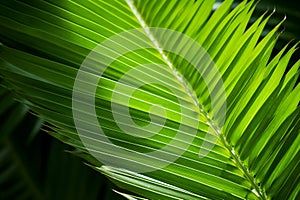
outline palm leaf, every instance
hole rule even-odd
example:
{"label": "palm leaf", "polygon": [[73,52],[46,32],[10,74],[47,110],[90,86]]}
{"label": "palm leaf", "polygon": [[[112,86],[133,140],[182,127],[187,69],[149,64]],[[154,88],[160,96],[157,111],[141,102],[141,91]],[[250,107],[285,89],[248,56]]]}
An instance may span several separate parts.
{"label": "palm leaf", "polygon": [[[0,87],[0,106],[1,125],[0,152],[0,167],[1,171],[0,176],[0,199],[28,199],[32,200],[59,199],[97,199],[100,195],[102,199],[120,199],[113,192],[107,183],[105,177],[100,176],[83,164],[80,160],[65,153],[64,150],[68,148],[63,144],[50,138],[46,133],[40,130],[43,124],[43,121],[27,111],[29,109],[19,102],[15,101],[14,95],[7,89]],[[106,191],[101,193],[101,190]]]}
{"label": "palm leaf", "polygon": [[[232,1],[226,0],[214,11],[214,1],[108,1],[30,1],[7,1],[1,2],[0,9],[1,60],[1,74],[18,95],[27,99],[26,104],[42,118],[53,125],[53,135],[64,142],[77,148],[86,153],[80,155],[121,187],[150,199],[266,199],[270,198],[287,199],[296,199],[299,191],[299,108],[300,88],[297,84],[299,61],[287,70],[288,63],[296,48],[296,45],[289,50],[285,46],[276,56],[270,57],[278,36],[277,33],[280,23],[262,39],[259,39],[270,16],[267,12],[249,27],[247,26],[255,7],[252,2],[243,2],[231,10]],[[72,98],[74,82],[79,68],[86,57],[98,44],[115,35],[127,30],[141,28],[141,35],[134,35],[108,48],[109,55],[114,54],[112,50],[124,48],[123,42],[128,40],[130,44],[150,44],[153,48],[141,49],[120,56],[103,72],[103,76],[99,77],[98,72],[105,68],[105,59],[96,61],[100,64],[85,73],[90,78],[100,78],[95,98],[98,121],[112,143],[100,143],[99,132],[94,132],[86,138],[90,143],[87,150],[78,134],[72,117]],[[220,123],[218,112],[213,112],[213,103],[210,99],[209,88],[199,74],[195,73],[195,69],[181,57],[168,52],[161,51],[158,47],[173,44],[186,56],[197,56],[197,52],[193,52],[193,46],[172,43],[176,38],[170,36],[170,41],[160,37],[148,27],[156,27],[172,29],[191,37],[208,52],[219,72],[226,92],[226,118],[224,124]],[[145,131],[141,128],[149,123],[149,105],[159,104],[167,108],[167,117],[161,131],[154,136],[146,139],[126,135],[115,122],[111,107],[112,103],[120,106],[120,110],[128,105],[124,99],[113,99],[113,90],[123,75],[140,65],[148,63],[158,65],[145,72],[129,77],[119,97],[124,97],[130,89],[130,83],[144,83],[148,80],[159,80],[164,87],[148,84],[138,89],[129,105],[130,114],[135,123],[141,125],[139,132],[153,134],[157,133],[154,129]],[[188,148],[177,161],[160,169],[142,175],[133,171],[143,166],[155,168],[161,162],[159,158],[145,156],[137,157],[126,154],[116,155],[111,149],[114,143],[129,152],[151,152],[169,145],[181,123],[180,111],[190,120],[182,123],[185,128],[180,139],[163,154],[172,157],[188,144]],[[90,121],[90,112],[84,108],[76,110],[87,118],[82,120],[87,129],[93,129],[99,125]],[[223,95],[218,86],[220,80],[211,78],[208,85],[212,85],[216,95]],[[102,156],[104,163],[113,166],[102,166],[98,160],[88,154],[88,150]],[[154,119],[160,119],[161,111],[156,109],[150,112]],[[218,108],[224,108],[224,102],[217,102]],[[196,131],[195,137],[191,138],[190,132]],[[86,96],[91,95],[90,91],[84,91]],[[184,106],[180,109],[179,102],[184,102]]]}

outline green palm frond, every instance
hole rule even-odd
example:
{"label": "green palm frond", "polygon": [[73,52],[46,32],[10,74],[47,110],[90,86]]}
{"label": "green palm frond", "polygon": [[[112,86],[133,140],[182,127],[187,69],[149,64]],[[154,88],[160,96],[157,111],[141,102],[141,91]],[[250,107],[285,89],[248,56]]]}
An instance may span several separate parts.
{"label": "green palm frond", "polygon": [[[84,158],[97,170],[104,174],[122,188],[149,199],[294,199],[299,198],[299,150],[300,146],[299,125],[299,110],[300,88],[297,82],[300,60],[289,69],[288,64],[297,47],[284,47],[274,58],[271,54],[278,38],[279,23],[266,36],[260,38],[272,13],[265,13],[248,27],[249,21],[255,8],[254,1],[241,3],[232,10],[233,1],[227,0],[217,7],[212,0],[184,1],[128,0],[92,1],[17,1],[3,0],[0,5],[0,36],[2,44],[0,48],[0,63],[1,75],[8,83],[15,93],[26,99],[26,104],[43,119],[53,125],[53,135],[64,142],[81,150],[80,156]],[[140,30],[141,35],[130,35],[123,40],[107,47],[108,56],[114,56],[114,49],[121,50],[126,48],[123,42],[138,46],[149,45],[153,48],[138,49],[117,57],[109,66],[105,65],[106,60],[97,60],[97,65],[84,71],[87,77],[99,79],[95,97],[97,124],[89,120],[91,114],[84,106],[75,111],[85,116],[82,122],[87,129],[95,130],[99,123],[111,143],[100,141],[101,134],[96,131],[86,137],[90,145],[88,150],[77,132],[73,117],[72,102],[73,89],[78,70],[91,51],[99,44],[107,40],[111,43],[111,37],[132,29]],[[198,59],[198,55],[190,44],[182,44],[170,35],[167,41],[149,27],[156,27],[174,30],[190,37],[207,51],[213,62],[204,62],[206,75],[211,75],[207,68],[214,63],[221,77],[226,94],[226,102],[216,101],[217,108],[227,108],[224,124],[220,123],[219,112],[214,112],[208,84],[215,95],[221,97],[220,82],[213,74],[207,83],[184,58],[167,51],[161,51],[159,47],[171,44],[186,56]],[[137,166],[156,167],[162,161],[158,158],[149,156],[136,157],[126,153],[118,155],[110,149],[116,145],[129,152],[135,151],[143,154],[170,146],[163,154],[172,157],[188,144],[187,150],[174,162],[158,170],[142,174],[134,172]],[[146,139],[125,134],[113,118],[112,107],[115,103],[121,110],[128,105],[130,114],[135,124],[140,125],[139,132],[155,135]],[[113,92],[123,75],[138,67],[149,63],[157,66],[129,77],[123,85],[119,98],[113,99]],[[147,131],[143,130],[152,120],[159,120],[162,115],[159,109],[149,110],[152,104],[158,104],[167,109],[165,123]],[[127,104],[125,97],[130,90],[131,83],[144,83],[155,79],[161,84],[146,84],[139,88]],[[103,157],[101,161],[109,166],[104,166],[88,152],[95,152]],[[180,132],[180,139],[172,143],[178,129],[182,125],[185,131]],[[114,162],[117,155],[117,160],[129,164],[125,166]],[[90,91],[81,90],[88,98]],[[103,71],[103,76],[99,78],[98,71]],[[195,130],[195,138],[189,135]],[[84,104],[85,98],[77,100]],[[190,120],[182,122],[183,117]],[[131,128],[129,123],[123,126]],[[155,128],[162,128],[158,133]],[[121,193],[128,198],[135,198]]]}
{"label": "green palm frond", "polygon": [[[120,199],[110,189],[104,190],[109,185],[106,185],[107,180],[86,166],[78,159],[65,153],[66,145],[50,138],[46,133],[41,131],[43,121],[32,114],[29,111],[22,103],[15,101],[15,96],[7,89],[1,86],[0,89],[0,145],[0,199],[28,199],[32,200],[61,199],[97,199],[99,196],[102,199]],[[101,190],[106,191],[101,193]]]}

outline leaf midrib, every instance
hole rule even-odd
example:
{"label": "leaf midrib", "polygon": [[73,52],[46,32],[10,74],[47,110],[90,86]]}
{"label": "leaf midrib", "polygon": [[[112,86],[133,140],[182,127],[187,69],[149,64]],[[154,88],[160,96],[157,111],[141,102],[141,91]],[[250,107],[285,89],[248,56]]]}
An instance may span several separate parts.
{"label": "leaf midrib", "polygon": [[222,143],[230,153],[230,154],[234,160],[237,166],[244,174],[248,181],[249,181],[256,192],[256,193],[252,191],[256,196],[259,195],[258,197],[263,200],[267,200],[267,196],[266,195],[256,181],[248,169],[243,163],[238,155],[235,150],[226,139],[226,138],[222,132],[222,129],[216,125],[216,124],[205,110],[203,106],[194,98],[187,85],[180,76],[180,73],[178,73],[175,67],[173,67],[172,63],[164,53],[160,47],[159,48],[158,42],[155,38],[151,33],[149,28],[146,24],[141,15],[137,10],[137,9],[134,5],[133,0],[126,0],[126,2],[134,15],[137,19],[140,24],[145,31],[146,34],[153,43],[153,44],[158,51],[162,57],[163,59],[170,68],[172,72],[177,79],[182,85],[185,89],[187,93],[191,98],[196,106],[200,108],[199,111],[200,113],[200,110],[205,117],[207,121],[216,134],[220,137]]}

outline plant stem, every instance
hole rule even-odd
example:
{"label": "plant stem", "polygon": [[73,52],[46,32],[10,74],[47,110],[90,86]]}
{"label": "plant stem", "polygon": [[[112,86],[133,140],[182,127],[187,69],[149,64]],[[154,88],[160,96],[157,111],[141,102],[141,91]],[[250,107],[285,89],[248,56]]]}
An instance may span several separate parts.
{"label": "plant stem", "polygon": [[224,145],[228,150],[236,163],[239,169],[244,173],[246,177],[249,181],[256,192],[255,195],[259,195],[260,199],[265,200],[267,200],[267,197],[265,193],[264,193],[262,189],[257,183],[255,179],[251,174],[249,170],[245,166],[241,160],[239,156],[235,151],[233,147],[229,144],[228,143],[225,138],[223,134],[220,134],[220,136],[221,140]]}
{"label": "plant stem", "polygon": [[162,57],[171,69],[175,76],[181,84],[182,84],[189,96],[191,96],[194,104],[198,107],[200,108],[200,113],[201,111],[204,115],[208,123],[213,129],[215,132],[220,138],[223,144],[230,153],[232,157],[236,163],[238,168],[243,172],[245,176],[251,184],[255,191],[255,192],[251,191],[262,200],[267,200],[267,196],[256,182],[255,178],[251,175],[250,171],[247,169],[234,149],[226,139],[226,138],[219,127],[218,127],[214,121],[205,110],[203,106],[198,102],[198,99],[195,99],[193,95],[192,96],[193,92],[189,91],[189,88],[187,87],[187,83],[184,82],[180,74],[176,70],[172,64],[159,46],[153,35],[151,33],[146,23],[134,5],[133,0],[126,0],[127,3],[141,25],[145,31],[149,38],[153,43],[156,48],[161,55]]}

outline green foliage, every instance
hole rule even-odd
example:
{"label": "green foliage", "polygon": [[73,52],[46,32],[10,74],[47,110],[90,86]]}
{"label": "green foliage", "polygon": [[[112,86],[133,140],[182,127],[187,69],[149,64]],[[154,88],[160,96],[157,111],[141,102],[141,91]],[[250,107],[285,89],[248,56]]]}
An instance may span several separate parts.
{"label": "green foliage", "polygon": [[0,199],[26,199],[35,200],[60,199],[69,200],[94,199],[119,199],[117,195],[113,193],[105,178],[98,173],[94,172],[82,163],[81,160],[66,153],[65,150],[70,148],[57,141],[52,139],[44,132],[40,128],[42,127],[43,121],[32,114],[28,112],[28,108],[21,103],[16,101],[14,96],[11,92],[0,86],[0,123],[1,127],[0,150],[0,167],[1,171],[0,180]]}
{"label": "green foliage", "polygon": [[[260,37],[271,14],[265,13],[248,27],[249,22],[255,7],[253,1],[244,1],[232,10],[233,1],[227,0],[213,11],[214,1],[209,0],[187,1],[178,1],[142,0],[133,2],[121,0],[99,1],[19,1],[3,0],[0,5],[0,36],[2,44],[0,48],[0,63],[1,75],[7,82],[7,86],[13,89],[16,94],[26,99],[23,103],[52,125],[52,135],[79,150],[79,155],[88,161],[92,167],[104,174],[120,187],[143,197],[153,199],[298,199],[300,186],[299,167],[300,138],[299,131],[299,111],[300,87],[297,82],[300,60],[288,70],[288,64],[297,46],[288,49],[286,45],[279,53],[270,57],[278,36],[279,24],[264,37]],[[182,93],[180,97],[186,104],[186,108],[199,114],[199,126],[195,127],[187,123],[186,126],[197,130],[197,135],[185,153],[175,162],[162,169],[144,174],[138,174],[130,170],[135,166],[128,166],[128,169],[120,169],[113,166],[101,166],[98,160],[90,156],[78,136],[72,117],[72,89],[77,72],[85,57],[100,43],[112,36],[127,30],[143,27],[132,7],[136,9],[148,27],[158,27],[172,29],[186,34],[203,46],[212,58],[222,76],[227,98],[227,116],[223,127],[216,127],[221,131],[219,135],[209,129],[210,124],[215,124],[208,92],[202,78],[191,70],[191,66],[178,56],[165,52],[172,64],[172,69],[163,66],[157,71],[150,71],[142,77],[131,77],[129,81],[142,81],[147,78],[156,77]],[[138,65],[148,63],[165,63],[162,53],[157,48],[139,50],[122,56],[105,70],[105,76],[100,79],[95,99],[99,122],[104,128],[111,141],[127,150],[134,149],[155,150],[169,143],[168,130],[172,136],[180,123],[176,97],[163,87],[152,86],[141,88],[130,108],[132,117],[146,123],[150,121],[145,105],[155,101],[162,105],[167,104],[170,112],[163,132],[152,138],[142,140],[124,135],[114,122],[111,112],[112,90],[122,75]],[[195,105],[183,82],[179,80],[174,71],[187,79],[197,97],[199,104]],[[126,159],[152,166],[156,165],[146,157],[139,159],[125,155],[119,155]],[[94,145],[92,151],[106,152],[110,149],[100,145]],[[205,143],[214,145],[205,157],[199,157],[199,152],[207,152]],[[182,143],[188,141],[189,135],[185,131]],[[122,193],[124,197],[140,199]],[[114,102],[125,106],[124,101]],[[213,85],[218,83],[212,80]]]}

